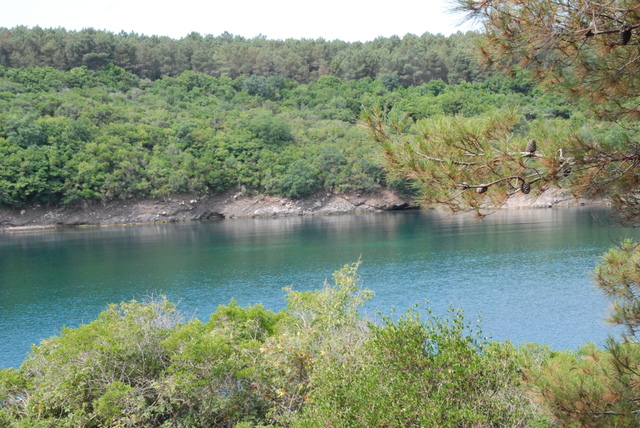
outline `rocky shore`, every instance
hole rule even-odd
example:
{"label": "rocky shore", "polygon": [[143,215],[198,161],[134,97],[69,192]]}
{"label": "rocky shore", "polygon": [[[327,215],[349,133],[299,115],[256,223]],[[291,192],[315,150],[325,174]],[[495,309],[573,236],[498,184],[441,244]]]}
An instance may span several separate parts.
{"label": "rocky shore", "polygon": [[252,196],[236,193],[229,193],[207,196],[179,196],[161,199],[130,201],[91,202],[62,206],[50,206],[38,205],[12,210],[0,210],[0,231],[93,225],[116,225],[187,221],[218,218],[296,216],[301,215],[323,215],[381,211],[415,208],[410,199],[402,197],[388,190],[383,190],[372,194],[353,193],[341,194],[318,194],[312,197],[298,200],[263,195]]}
{"label": "rocky shore", "polygon": [[[86,202],[80,204],[61,206],[50,206],[38,205],[11,210],[0,210],[0,231],[10,231],[79,226],[99,226],[201,220],[215,218],[259,217],[274,217],[308,215],[327,215],[396,210],[418,208],[411,199],[399,195],[389,190],[382,190],[374,193],[318,194],[312,197],[296,200],[270,196],[250,196],[238,193],[228,193],[206,196],[183,196],[161,199],[132,201]],[[540,195],[518,195],[510,200],[504,208],[544,208],[601,204],[601,202],[573,198],[570,194],[559,189],[551,189]]]}

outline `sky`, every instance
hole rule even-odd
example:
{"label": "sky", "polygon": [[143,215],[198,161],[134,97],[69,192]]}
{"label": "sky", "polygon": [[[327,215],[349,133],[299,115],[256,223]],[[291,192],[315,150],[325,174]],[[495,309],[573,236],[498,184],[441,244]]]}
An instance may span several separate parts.
{"label": "sky", "polygon": [[210,34],[216,36],[225,32],[249,38],[264,36],[269,39],[317,39],[365,42],[383,36],[430,33],[448,35],[456,32],[472,30],[470,23],[459,25],[465,17],[447,12],[450,7],[449,0],[324,0],[320,2],[305,2],[298,0],[69,0],[5,0],[0,17],[0,27],[11,28],[18,26],[80,30],[88,27],[118,33],[122,31],[148,35],[168,36],[177,40],[194,31],[204,35]]}

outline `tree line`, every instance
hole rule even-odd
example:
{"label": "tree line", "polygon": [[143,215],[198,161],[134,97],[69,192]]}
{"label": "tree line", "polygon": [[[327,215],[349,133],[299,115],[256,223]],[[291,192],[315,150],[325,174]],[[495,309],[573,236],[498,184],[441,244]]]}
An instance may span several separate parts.
{"label": "tree line", "polygon": [[386,38],[381,37],[369,42],[345,42],[337,40],[305,39],[270,40],[264,37],[246,38],[226,33],[217,36],[192,33],[181,39],[122,32],[118,34],[88,28],[78,31],[69,31],[62,28],[52,29],[18,27],[0,29],[0,64],[6,68],[49,67],[64,71],[84,66],[94,71],[111,63],[139,77],[154,80],[169,76],[176,76],[186,71],[192,71],[216,77],[227,76],[233,79],[255,75],[264,77],[279,76],[301,83],[309,83],[327,75],[334,76],[346,81],[368,78],[384,78],[391,84],[406,86],[418,85],[437,79],[453,84],[476,81],[483,73],[483,69],[475,60],[474,47],[478,34],[472,32],[455,34],[448,37],[426,33],[420,36],[409,34],[401,38],[397,36]]}

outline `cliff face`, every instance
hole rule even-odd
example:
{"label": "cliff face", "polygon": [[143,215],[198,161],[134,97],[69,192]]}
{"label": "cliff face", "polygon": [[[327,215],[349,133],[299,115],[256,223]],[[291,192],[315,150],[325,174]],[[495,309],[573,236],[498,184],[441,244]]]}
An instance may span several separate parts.
{"label": "cliff face", "polygon": [[[297,200],[263,195],[257,196],[230,193],[208,196],[184,196],[155,200],[96,202],[87,202],[75,205],[49,207],[37,205],[20,209],[0,211],[0,230],[15,230],[89,225],[112,225],[186,221],[217,218],[254,217],[273,217],[307,215],[324,215],[396,210],[418,208],[411,198],[401,196],[389,190],[381,190],[375,193],[319,194],[308,198]],[[560,206],[602,205],[604,201],[597,201],[575,198],[569,193],[560,189],[551,189],[539,195],[528,195],[518,194],[509,200],[504,208],[548,208]]]}

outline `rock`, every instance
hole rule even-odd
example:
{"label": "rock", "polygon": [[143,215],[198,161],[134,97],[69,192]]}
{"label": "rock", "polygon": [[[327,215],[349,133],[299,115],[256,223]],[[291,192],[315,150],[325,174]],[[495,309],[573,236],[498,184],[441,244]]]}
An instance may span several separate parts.
{"label": "rock", "polygon": [[[0,210],[0,230],[26,226],[31,227],[57,227],[87,225],[105,225],[199,220],[217,218],[248,217],[278,217],[298,215],[319,215],[398,210],[416,208],[412,200],[387,189],[381,189],[375,192],[339,194],[324,193],[303,199],[293,200],[265,195],[250,197],[233,192],[203,196],[197,199],[189,199],[190,206],[170,199],[162,200],[115,201],[103,203],[96,201],[82,201],[75,205],[38,207],[38,206],[25,207],[15,210]],[[561,206],[572,206],[591,205],[604,202],[572,198],[571,194],[560,189],[551,189],[536,197],[533,190],[529,195],[518,194],[507,203],[507,208],[543,208]]]}
{"label": "rock", "polygon": [[550,188],[539,194],[534,194],[534,192],[527,194],[518,193],[508,200],[503,208],[541,208],[564,207],[576,206],[599,205],[606,205],[606,201],[602,200],[592,200],[574,197],[568,190],[555,187]]}

